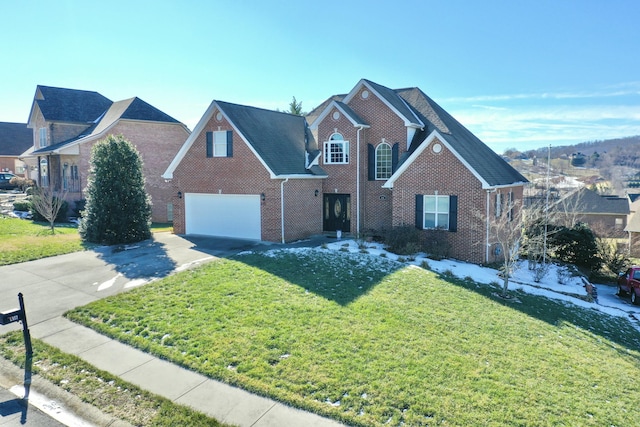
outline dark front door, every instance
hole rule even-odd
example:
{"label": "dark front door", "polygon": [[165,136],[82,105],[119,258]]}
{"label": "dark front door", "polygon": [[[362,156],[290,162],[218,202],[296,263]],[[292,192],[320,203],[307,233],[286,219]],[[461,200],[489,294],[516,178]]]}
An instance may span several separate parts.
{"label": "dark front door", "polygon": [[344,232],[349,232],[350,228],[350,212],[351,208],[350,203],[350,194],[324,194],[323,215],[323,227],[324,231],[335,231],[340,230]]}

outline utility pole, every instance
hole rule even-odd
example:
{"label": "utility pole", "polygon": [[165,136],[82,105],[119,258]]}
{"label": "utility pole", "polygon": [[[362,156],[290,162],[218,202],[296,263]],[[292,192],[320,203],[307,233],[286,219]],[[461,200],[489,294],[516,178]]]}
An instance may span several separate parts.
{"label": "utility pole", "polygon": [[543,239],[543,264],[546,264],[547,240],[549,212],[548,214],[549,207],[549,203],[550,185],[549,181],[550,171],[550,153],[551,145],[549,145],[548,150],[547,174],[546,179],[546,191],[545,214],[545,229]]}

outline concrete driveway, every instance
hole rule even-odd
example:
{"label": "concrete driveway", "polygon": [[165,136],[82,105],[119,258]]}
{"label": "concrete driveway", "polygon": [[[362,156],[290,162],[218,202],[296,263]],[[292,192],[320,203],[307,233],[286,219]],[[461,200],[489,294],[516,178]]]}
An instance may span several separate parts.
{"label": "concrete driveway", "polygon": [[[210,260],[247,250],[270,247],[268,243],[230,239],[202,237],[184,237],[168,233],[155,233],[153,239],[131,245],[111,246],[7,266],[0,267],[0,312],[18,307],[18,293],[23,293],[29,327],[61,315],[68,310],[146,283],[150,281]],[[19,323],[0,327],[0,333],[21,328]]]}

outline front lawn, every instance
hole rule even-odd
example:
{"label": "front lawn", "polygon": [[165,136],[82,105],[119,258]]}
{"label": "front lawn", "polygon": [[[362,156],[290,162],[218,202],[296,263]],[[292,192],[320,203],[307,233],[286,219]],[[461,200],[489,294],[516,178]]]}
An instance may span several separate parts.
{"label": "front lawn", "polygon": [[76,227],[67,224],[63,225],[57,224],[55,228],[55,234],[52,234],[48,224],[0,216],[0,265],[7,265],[84,250],[85,246],[81,240]]}
{"label": "front lawn", "polygon": [[[0,216],[0,265],[7,265],[85,250],[95,245],[82,242],[76,226],[71,224],[55,224],[55,234],[52,234],[48,224],[14,218]],[[172,225],[168,223],[152,223],[151,228],[152,233],[172,231]]]}
{"label": "front lawn", "polygon": [[640,425],[639,398],[640,334],[628,321],[537,296],[516,292],[517,299],[508,302],[494,296],[497,288],[457,279],[370,255],[310,249],[242,254],[228,260],[222,259],[69,312],[68,317],[113,337],[207,375],[354,425],[547,426],[617,426]]}

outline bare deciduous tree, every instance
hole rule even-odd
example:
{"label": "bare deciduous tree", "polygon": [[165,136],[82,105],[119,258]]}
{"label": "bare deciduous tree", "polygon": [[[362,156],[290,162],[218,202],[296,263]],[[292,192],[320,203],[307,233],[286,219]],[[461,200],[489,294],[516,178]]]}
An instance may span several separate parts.
{"label": "bare deciduous tree", "polygon": [[44,217],[47,222],[49,222],[52,233],[55,233],[54,223],[61,209],[65,203],[66,191],[60,192],[53,190],[49,187],[38,187],[34,189],[34,193],[32,199],[32,204],[33,208]]}
{"label": "bare deciduous tree", "polygon": [[490,238],[500,249],[500,253],[502,260],[503,288],[500,295],[506,298],[510,279],[513,268],[519,257],[520,246],[523,238],[523,216],[519,201],[513,201],[509,200],[506,204],[503,211],[500,215],[491,215],[488,217],[480,211],[475,211],[475,216],[482,220],[489,230]]}

